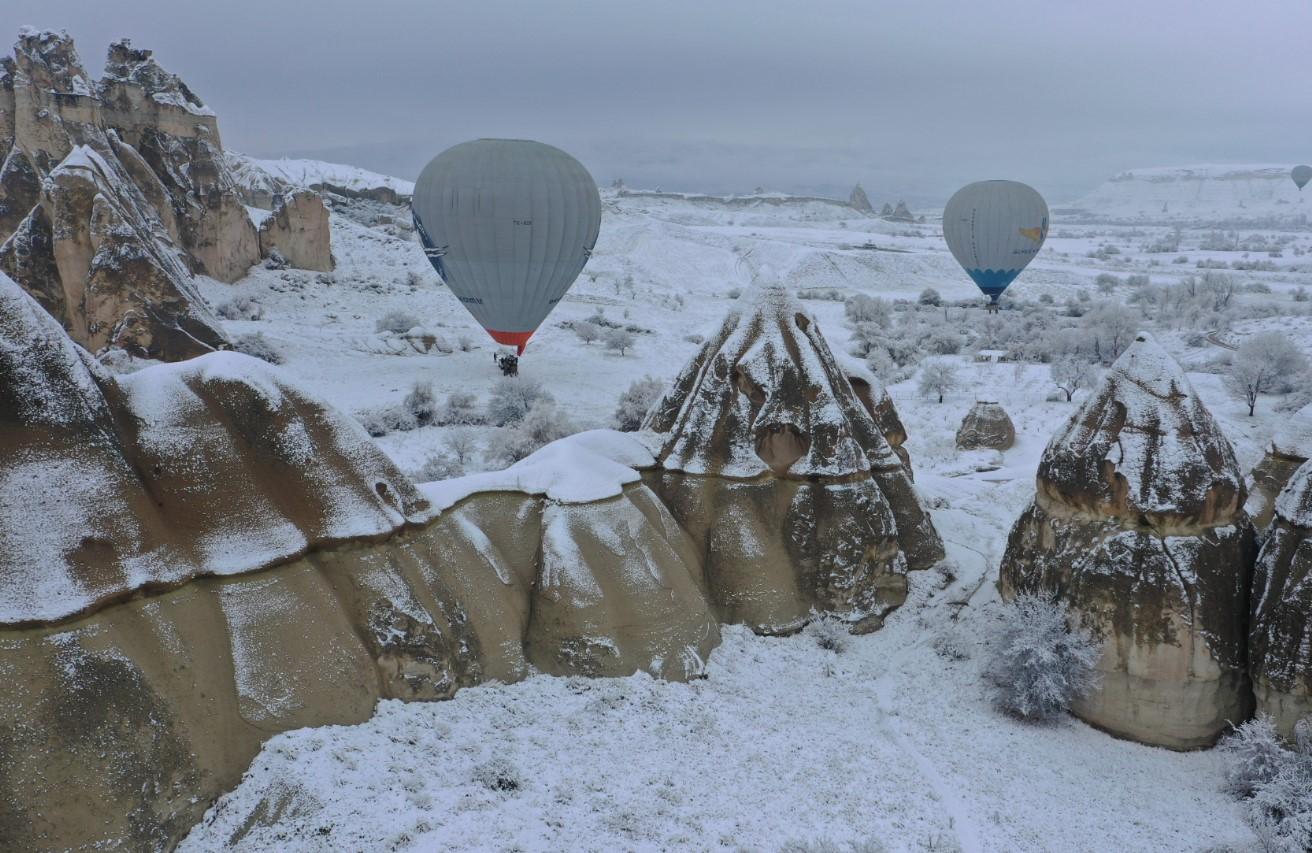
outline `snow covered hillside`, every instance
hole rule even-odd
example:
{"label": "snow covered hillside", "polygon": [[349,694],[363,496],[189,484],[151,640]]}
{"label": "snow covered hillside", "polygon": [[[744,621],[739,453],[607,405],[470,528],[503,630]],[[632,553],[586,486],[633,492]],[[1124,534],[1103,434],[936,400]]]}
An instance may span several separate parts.
{"label": "snow covered hillside", "polygon": [[[994,584],[1009,526],[1033,496],[1035,471],[1045,444],[1088,392],[1068,403],[1038,359],[1147,327],[1179,362],[1248,470],[1258,461],[1294,395],[1262,395],[1254,418],[1225,388],[1218,370],[1233,348],[1257,332],[1278,328],[1312,352],[1312,232],[1295,217],[1300,203],[1287,173],[1148,170],[1119,175],[1069,214],[1056,213],[1049,241],[991,319],[978,308],[978,292],[949,255],[936,224],[893,223],[827,202],[726,201],[606,191],[600,241],[580,279],[528,345],[520,376],[543,385],[572,429],[611,425],[620,394],[643,375],[668,381],[754,283],[780,280],[815,314],[832,350],[861,357],[887,382],[907,430],[916,483],[948,548],[942,568],[910,575],[910,599],[876,634],[833,641],[823,626],[780,640],[729,629],[702,682],[670,685],[641,676],[614,681],[535,678],[511,687],[479,686],[437,705],[385,703],[366,725],[290,732],[270,740],[238,790],[220,800],[184,846],[189,850],[670,849],[771,849],[833,841],[840,849],[1049,851],[1242,849],[1254,841],[1237,804],[1220,791],[1220,758],[1214,753],[1173,753],[1119,741],[1070,719],[1052,727],[1023,726],[992,709],[979,676],[989,628],[1001,615]],[[500,380],[492,343],[436,277],[415,240],[397,225],[403,207],[335,206],[331,224],[337,270],[330,274],[257,268],[234,285],[204,280],[203,292],[235,337],[260,334],[287,371],[337,408],[383,425],[378,442],[400,466],[422,480],[499,467],[489,451],[502,429],[475,417],[385,426],[419,384],[442,406],[464,394],[461,411],[482,412]],[[952,436],[975,400],[998,401],[1016,423],[1017,443],[1008,451],[957,451]],[[918,391],[917,371],[926,359],[950,363],[958,380],[941,405]],[[578,335],[583,323],[629,328],[637,343],[623,353]],[[1213,227],[1251,214],[1275,218],[1259,227]],[[881,300],[854,310],[853,297]],[[312,164],[300,179],[330,171]]]}
{"label": "snow covered hillside", "polygon": [[1205,223],[1244,222],[1306,226],[1311,206],[1306,201],[1307,194],[1300,192],[1291,179],[1289,165],[1200,165],[1184,167],[1133,169],[1118,174],[1072,205],[1071,215],[1079,214],[1099,220],[1133,222],[1190,222]]}

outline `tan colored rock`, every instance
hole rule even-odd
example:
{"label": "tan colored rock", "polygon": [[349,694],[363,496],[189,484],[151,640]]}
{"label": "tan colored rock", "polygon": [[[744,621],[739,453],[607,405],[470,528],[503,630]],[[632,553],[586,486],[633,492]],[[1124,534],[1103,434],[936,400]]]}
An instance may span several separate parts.
{"label": "tan colored rock", "polygon": [[227,345],[220,323],[196,292],[186,257],[171,240],[167,228],[124,164],[137,162],[135,152],[111,135],[105,157],[88,146],[78,146],[46,178],[38,205],[0,249],[0,267],[22,284],[68,331],[74,339],[95,353],[109,347],[123,348],[146,357],[173,360],[188,358]]}
{"label": "tan colored rock", "polygon": [[860,212],[873,212],[873,208],[862,186],[858,182],[851,191],[849,198],[849,206]]}
{"label": "tan colored rock", "polygon": [[915,480],[909,453],[904,445],[908,437],[907,433],[890,395],[882,382],[859,362],[849,357],[839,356],[840,364],[859,401],[875,421],[879,430],[890,447],[902,462],[910,479]]}
{"label": "tan colored rock", "polygon": [[1312,714],[1312,462],[1303,462],[1274,503],[1272,518],[1254,573],[1250,636],[1250,671],[1257,700],[1257,712],[1269,715],[1285,737],[1292,739],[1296,722]]}
{"label": "tan colored rock", "polygon": [[1288,484],[1296,471],[1312,456],[1312,404],[1308,404],[1284,421],[1276,432],[1262,459],[1250,474],[1248,482],[1248,497],[1245,507],[1258,529],[1265,529],[1272,521],[1276,499]]}
{"label": "tan colored rock", "polygon": [[[13,282],[0,275],[0,677],[12,686],[0,694],[0,839],[12,849],[169,849],[219,794],[233,787],[266,738],[291,728],[363,721],[380,698],[440,699],[486,679],[515,680],[528,674],[696,676],[719,637],[697,549],[632,466],[653,464],[649,452],[631,436],[603,431],[572,437],[505,471],[438,485],[441,513],[371,443],[357,424],[295,389],[273,367],[238,354],[218,353],[121,377],[110,376]],[[573,484],[580,466],[611,475],[603,488]]]}
{"label": "tan colored rock", "polygon": [[321,197],[310,190],[300,190],[280,198],[272,213],[260,224],[259,237],[261,256],[268,258],[275,248],[293,267],[324,272],[332,271],[335,265],[331,250],[329,213]]}
{"label": "tan colored rock", "polygon": [[1119,736],[1179,750],[1210,746],[1232,721],[1246,719],[1252,707],[1245,662],[1248,591],[1255,548],[1252,525],[1243,509],[1244,487],[1231,447],[1178,366],[1148,334],[1140,334],[1046,449],[1038,468],[1036,498],[1012,528],[1000,570],[1000,587],[1006,599],[1024,591],[1058,596],[1069,605],[1074,620],[1103,642],[1100,687],[1072,708],[1078,717]]}
{"label": "tan colored rock", "polygon": [[754,305],[730,316],[683,371],[643,424],[659,444],[659,466],[644,475],[704,555],[712,600],[723,618],[769,634],[797,630],[816,609],[836,612],[860,628],[873,629],[905,598],[907,568],[925,568],[942,557],[942,544],[902,465],[839,367],[815,324],[781,288],[760,288]]}
{"label": "tan colored rock", "polygon": [[977,401],[964,418],[955,436],[956,448],[967,450],[990,449],[1004,451],[1011,448],[1015,441],[1015,428],[1005,410],[997,402]]}

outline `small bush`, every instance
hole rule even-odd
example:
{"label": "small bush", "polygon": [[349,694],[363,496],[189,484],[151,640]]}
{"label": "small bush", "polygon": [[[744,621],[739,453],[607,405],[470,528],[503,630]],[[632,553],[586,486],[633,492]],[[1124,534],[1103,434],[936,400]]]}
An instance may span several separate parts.
{"label": "small bush", "polygon": [[601,337],[601,330],[595,323],[585,320],[574,323],[573,327],[576,334],[586,345],[590,345]]}
{"label": "small bush", "polygon": [[550,394],[536,381],[518,377],[504,377],[496,386],[489,400],[487,413],[489,422],[500,427],[516,423],[524,419],[531,409],[540,402],[553,400]]}
{"label": "small bush", "polygon": [[284,270],[291,265],[278,248],[274,246],[264,263],[264,268],[271,270]]}
{"label": "small bush", "polygon": [[1026,721],[1050,721],[1065,713],[1072,701],[1086,694],[1097,682],[1095,666],[1101,652],[1092,637],[1083,632],[1073,632],[1068,628],[1066,606],[1062,603],[1035,595],[1022,594],[1010,605],[994,640],[994,646],[985,673],[992,690],[994,703],[1001,710]]}
{"label": "small bush", "polygon": [[828,617],[824,617],[814,620],[804,628],[804,633],[812,638],[820,648],[840,654],[846,651],[850,637],[850,633],[846,625],[839,619]]}
{"label": "small bush", "polygon": [[1260,717],[1240,726],[1221,743],[1226,760],[1225,789],[1236,797],[1248,799],[1246,817],[1264,851],[1312,851],[1312,717],[1302,719],[1295,727],[1295,746],[1291,749],[1279,738],[1270,718]]}
{"label": "small bush", "polygon": [[520,772],[507,759],[498,756],[481,764],[474,769],[473,780],[491,790],[506,793],[512,793],[521,789],[524,784]]}
{"label": "small bush", "polygon": [[227,320],[235,320],[254,321],[262,319],[264,311],[263,307],[258,300],[248,296],[237,296],[232,299],[220,304],[215,310],[220,317]]}
{"label": "small bush", "polygon": [[474,425],[484,423],[486,419],[477,407],[477,396],[470,392],[454,391],[447,396],[439,411],[437,422],[442,425]]}
{"label": "small bush", "polygon": [[232,349],[275,365],[283,363],[283,356],[262,333],[257,332],[252,334],[239,336],[233,340]]}
{"label": "small bush", "polygon": [[927,288],[920,293],[918,299],[918,303],[923,306],[931,306],[936,307],[942,305],[942,299],[938,291],[932,288]]}
{"label": "small bush", "polygon": [[726,296],[732,300],[736,300],[740,298],[742,293],[742,288],[738,287],[734,287],[727,291]]}
{"label": "small bush", "polygon": [[614,419],[617,429],[621,431],[634,431],[639,429],[647,414],[660,397],[664,389],[664,382],[649,375],[632,383],[628,389],[620,396]]}
{"label": "small bush", "polygon": [[488,460],[503,467],[508,466],[528,456],[543,446],[575,432],[576,428],[570,419],[556,408],[554,401],[547,399],[537,400],[523,418],[498,431],[489,443],[486,454]]}
{"label": "small bush", "polygon": [[630,348],[631,350],[636,342],[636,336],[626,329],[607,329],[602,336],[605,345],[608,350],[616,351],[624,356]]}
{"label": "small bush", "polygon": [[377,321],[375,331],[402,334],[419,325],[419,321],[412,315],[398,310],[389,312]]}
{"label": "small bush", "polygon": [[1228,793],[1241,798],[1251,797],[1264,785],[1270,782],[1280,771],[1288,759],[1288,754],[1271,718],[1265,715],[1261,715],[1240,725],[1220,743],[1220,748],[1225,757],[1224,788]]}
{"label": "small bush", "polygon": [[465,472],[464,465],[449,453],[438,453],[429,456],[421,467],[410,474],[412,479],[419,483],[435,482],[463,476]]}
{"label": "small bush", "polygon": [[431,383],[417,382],[405,398],[402,405],[414,418],[418,425],[423,426],[434,424],[437,418],[438,407]]}

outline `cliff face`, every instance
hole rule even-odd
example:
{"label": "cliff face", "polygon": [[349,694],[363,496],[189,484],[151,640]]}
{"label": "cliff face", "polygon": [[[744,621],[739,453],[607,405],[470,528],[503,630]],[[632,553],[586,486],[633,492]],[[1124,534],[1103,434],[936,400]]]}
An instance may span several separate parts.
{"label": "cliff face", "polygon": [[[227,346],[219,321],[205,309],[193,286],[194,273],[234,282],[261,258],[261,245],[222,149],[216,116],[178,77],[159,67],[149,51],[134,49],[126,39],[110,46],[104,77],[96,81],[85,70],[72,41],[66,34],[26,30],[21,33],[12,56],[0,63],[0,266],[60,321],[77,342],[94,351],[119,346],[152,358],[177,361]],[[285,213],[282,240],[296,258],[315,270],[331,269],[326,210],[310,202]]]}

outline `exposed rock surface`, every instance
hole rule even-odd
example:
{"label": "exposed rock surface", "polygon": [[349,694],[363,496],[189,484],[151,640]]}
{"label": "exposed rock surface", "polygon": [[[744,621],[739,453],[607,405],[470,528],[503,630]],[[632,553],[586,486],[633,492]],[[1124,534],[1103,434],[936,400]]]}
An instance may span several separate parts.
{"label": "exposed rock surface", "polygon": [[1274,436],[1263,458],[1250,474],[1248,499],[1245,507],[1259,529],[1265,529],[1272,520],[1277,497],[1290,481],[1295,472],[1312,456],[1312,404],[1304,407],[1283,423]]}
{"label": "exposed rock surface", "polygon": [[323,272],[333,271],[335,265],[332,254],[328,211],[321,196],[309,190],[300,190],[279,197],[271,213],[259,226],[259,240],[261,255],[267,259],[275,249],[294,267]]}
{"label": "exposed rock surface", "polygon": [[1072,710],[1084,720],[1123,737],[1176,749],[1211,745],[1230,722],[1247,718],[1251,703],[1246,667],[1248,593],[1255,548],[1252,525],[1242,507],[1245,490],[1232,449],[1179,367],[1149,335],[1140,333],[1046,450],[1038,466],[1036,499],[1014,525],[1002,563],[1000,585],[1005,597],[1024,591],[1054,594],[1068,603],[1076,621],[1093,631],[1104,644],[1101,686]]}
{"label": "exposed rock surface", "polygon": [[850,194],[849,201],[849,205],[857,211],[866,212],[873,212],[873,208],[862,186],[858,183],[854,187]]}
{"label": "exposed rock surface", "polygon": [[659,466],[645,475],[693,539],[704,558],[713,603],[726,621],[745,623],[762,632],[788,632],[804,624],[813,609],[833,611],[865,630],[879,627],[885,614],[905,600],[907,568],[925,568],[942,557],[943,546],[904,468],[839,367],[814,322],[780,287],[758,287],[755,304],[730,316],[679,375],[664,398],[656,404],[643,427],[656,435]]}
{"label": "exposed rock surface", "polygon": [[837,354],[841,367],[860,402],[875,421],[879,430],[894,452],[902,462],[909,476],[914,480],[914,475],[908,450],[904,446],[908,435],[891,397],[883,383],[859,361],[849,356]]}
{"label": "exposed rock surface", "polygon": [[978,401],[972,407],[963,420],[955,436],[956,447],[965,450],[989,449],[998,450],[1006,450],[1011,448],[1015,441],[1015,428],[1005,410],[997,402]]}
{"label": "exposed rock surface", "polygon": [[23,29],[10,59],[0,64],[0,184],[0,264],[61,321],[78,342],[96,351],[105,346],[125,346],[148,356],[172,360],[190,357],[227,343],[217,323],[193,292],[192,275],[198,271],[228,282],[241,277],[260,256],[256,232],[237,194],[223,157],[215,116],[177,77],[162,70],[147,51],[134,50],[126,40],[111,45],[104,79],[93,83],[67,34]]}
{"label": "exposed rock surface", "polygon": [[1312,713],[1312,462],[1303,463],[1275,502],[1273,517],[1257,563],[1254,577],[1250,642],[1250,667],[1258,711],[1270,715],[1286,738],[1292,738],[1295,723]]}
{"label": "exposed rock surface", "polygon": [[[163,850],[180,838],[216,795],[233,786],[265,738],[292,727],[363,721],[379,698],[439,699],[470,683],[521,678],[530,672],[612,676],[642,670],[672,679],[694,676],[719,638],[695,546],[635,470],[655,460],[634,437],[605,431],[573,437],[503,471],[416,490],[356,425],[289,384],[274,367],[234,353],[218,353],[117,378],[108,374],[14,283],[0,275],[0,677],[13,687],[0,693],[0,848],[59,849],[104,845]],[[577,470],[593,471],[593,481],[578,483]]]}

